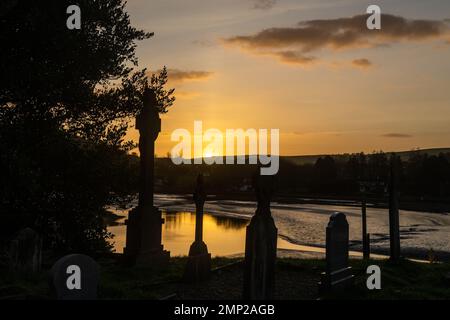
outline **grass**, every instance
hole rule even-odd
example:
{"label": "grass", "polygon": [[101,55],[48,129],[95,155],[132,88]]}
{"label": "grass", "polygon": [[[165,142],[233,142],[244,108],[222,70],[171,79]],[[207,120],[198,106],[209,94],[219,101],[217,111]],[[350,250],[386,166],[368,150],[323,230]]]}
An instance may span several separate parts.
{"label": "grass", "polygon": [[[182,298],[191,299],[199,298],[224,299],[239,299],[241,293],[242,275],[242,267],[234,265],[224,271],[216,272],[208,283],[197,285],[184,284],[180,281],[186,261],[186,257],[171,258],[170,266],[158,273],[144,268],[127,268],[119,266],[111,260],[100,261],[101,267],[101,276],[99,288],[99,299],[157,299],[175,292]],[[323,299],[362,299],[366,300],[387,299],[450,299],[450,285],[449,281],[450,265],[446,263],[425,264],[404,260],[397,263],[381,260],[368,261],[356,260],[351,260],[350,264],[353,268],[355,279],[354,286],[343,291],[326,295]],[[325,260],[282,258],[277,261],[277,298],[284,299],[317,299],[317,283],[325,266]],[[32,277],[26,277],[11,273],[5,270],[0,270],[0,299],[8,297],[10,298],[47,299],[51,297],[48,289],[47,272],[43,272]],[[368,276],[366,273],[367,265],[376,264],[381,268],[381,290],[368,290],[366,286],[366,280]],[[219,258],[214,258],[211,263],[213,268],[230,264],[239,259]]]}
{"label": "grass", "polygon": [[[436,263],[430,264],[413,262],[408,260],[402,260],[398,262],[394,262],[387,260],[380,261],[380,260],[365,262],[361,260],[354,260],[350,262],[354,269],[355,279],[354,286],[341,293],[331,294],[325,297],[331,299],[362,299],[367,300],[376,299],[391,300],[395,299],[420,300],[431,300],[450,299],[450,284],[447,278],[450,273],[450,265],[447,263]],[[381,270],[381,290],[368,290],[366,284],[367,279],[366,268],[372,264],[378,265]]]}

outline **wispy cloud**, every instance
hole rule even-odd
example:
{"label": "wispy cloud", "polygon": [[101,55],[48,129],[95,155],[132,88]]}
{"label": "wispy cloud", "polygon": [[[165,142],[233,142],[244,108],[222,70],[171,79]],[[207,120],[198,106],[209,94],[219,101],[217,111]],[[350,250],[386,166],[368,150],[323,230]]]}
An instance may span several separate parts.
{"label": "wispy cloud", "polygon": [[412,138],[412,135],[400,133],[389,133],[381,135],[384,137],[391,138]]}
{"label": "wispy cloud", "polygon": [[278,0],[251,0],[253,3],[253,7],[254,9],[258,9],[267,10],[273,8],[277,1]]}
{"label": "wispy cloud", "polygon": [[[181,83],[179,82],[199,81],[206,80],[210,78],[215,73],[208,71],[204,71],[186,70],[172,69],[168,69],[168,78],[170,82],[174,82]],[[156,73],[153,71],[149,73]]]}
{"label": "wispy cloud", "polygon": [[267,52],[266,56],[267,55],[272,56],[276,58],[281,62],[287,64],[302,66],[307,66],[312,64],[317,60],[315,57],[304,55],[298,52],[292,51],[277,51],[273,52]]}
{"label": "wispy cloud", "polygon": [[[322,50],[328,50],[335,51],[377,47],[384,46],[399,42],[416,42],[440,39],[447,40],[450,33],[450,27],[445,21],[431,20],[414,20],[388,14],[382,14],[382,30],[368,30],[366,26],[367,15],[359,15],[351,17],[331,19],[301,21],[295,27],[269,28],[252,35],[239,35],[222,39],[222,43],[227,46],[238,47],[255,54],[267,55],[268,50],[273,52],[272,56],[277,58],[283,62],[291,58],[295,61],[297,57],[302,58],[307,54],[309,61],[315,59],[310,53]],[[368,67],[367,61],[356,59],[354,65]],[[288,56],[283,60],[286,52],[289,52]]]}
{"label": "wispy cloud", "polygon": [[372,62],[365,58],[359,58],[361,59],[356,59],[352,61],[352,65],[359,68],[369,68],[373,66],[373,64]]}

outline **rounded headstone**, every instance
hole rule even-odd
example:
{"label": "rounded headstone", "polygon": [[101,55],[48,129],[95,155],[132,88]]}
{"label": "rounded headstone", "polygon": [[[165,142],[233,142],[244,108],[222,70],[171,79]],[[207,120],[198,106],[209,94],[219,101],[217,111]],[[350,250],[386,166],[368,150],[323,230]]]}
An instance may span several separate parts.
{"label": "rounded headstone", "polygon": [[327,267],[329,272],[331,272],[342,269],[348,267],[349,236],[349,226],[345,214],[338,212],[331,215],[327,228],[326,246],[327,258]]}
{"label": "rounded headstone", "polygon": [[58,300],[92,300],[97,299],[97,289],[99,280],[100,268],[98,264],[93,259],[88,256],[80,254],[73,254],[62,257],[54,264],[50,272],[50,280],[52,289],[55,295]]}

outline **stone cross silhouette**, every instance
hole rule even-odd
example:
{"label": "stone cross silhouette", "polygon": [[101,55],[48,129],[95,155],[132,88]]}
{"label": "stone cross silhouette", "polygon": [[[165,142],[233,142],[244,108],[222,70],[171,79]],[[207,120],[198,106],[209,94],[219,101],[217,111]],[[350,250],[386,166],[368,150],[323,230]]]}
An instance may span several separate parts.
{"label": "stone cross silhouette", "polygon": [[193,197],[196,207],[196,218],[195,237],[194,241],[190,247],[189,252],[189,256],[203,255],[208,254],[208,250],[206,245],[203,240],[203,211],[204,205],[206,198],[206,193],[204,187],[204,179],[202,174],[199,174],[197,178],[197,183],[194,192]]}
{"label": "stone cross silhouette", "polygon": [[270,203],[273,192],[273,176],[261,176],[257,175],[253,177],[253,186],[255,190],[257,201],[257,209],[255,213],[257,215],[271,215],[270,207]]}
{"label": "stone cross silhouette", "polygon": [[139,207],[152,207],[153,205],[154,168],[154,144],[161,130],[161,119],[160,119],[157,107],[157,98],[155,92],[151,89],[147,87],[144,92],[143,97],[143,108],[136,118],[136,127],[139,131],[140,171],[141,169],[139,195]]}
{"label": "stone cross silhouette", "polygon": [[196,282],[208,279],[210,275],[211,265],[211,255],[208,251],[207,245],[203,240],[203,210],[206,197],[203,175],[199,174],[197,178],[197,182],[193,197],[196,207],[196,217],[195,240],[191,245],[189,251],[189,257],[185,268],[184,279],[188,282]]}
{"label": "stone cross silhouette", "polygon": [[138,206],[130,211],[126,222],[127,226],[126,246],[123,250],[129,264],[138,264],[144,266],[162,268],[167,264],[170,256],[169,252],[163,249],[163,245],[161,244],[162,228],[164,221],[161,217],[161,211],[154,207],[154,159],[155,141],[161,129],[161,120],[159,116],[157,97],[154,91],[150,88],[146,87],[143,94],[143,107],[136,119],[136,127],[139,131],[140,170],[139,187],[139,197]]}
{"label": "stone cross silhouette", "polygon": [[206,194],[204,188],[204,182],[203,175],[199,174],[197,178],[197,184],[193,195],[193,199],[195,203],[196,207],[196,217],[195,240],[197,242],[203,242],[203,211],[204,205],[206,198]]}

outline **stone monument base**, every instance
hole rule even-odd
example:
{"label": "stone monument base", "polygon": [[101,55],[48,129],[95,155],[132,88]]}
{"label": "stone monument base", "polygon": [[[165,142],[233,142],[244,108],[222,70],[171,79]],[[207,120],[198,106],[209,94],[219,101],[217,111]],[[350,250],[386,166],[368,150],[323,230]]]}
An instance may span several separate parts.
{"label": "stone monument base", "polygon": [[168,265],[170,257],[170,252],[163,249],[162,244],[160,249],[144,251],[139,252],[136,258],[135,265],[139,267],[146,267],[154,269],[160,269],[164,268]]}
{"label": "stone monument base", "polygon": [[125,220],[126,230],[126,245],[123,250],[124,261],[128,265],[134,265],[139,248],[140,242],[139,235],[140,237],[139,220],[140,216],[139,215],[139,211],[138,207],[137,207],[130,210],[128,214],[128,219]]}
{"label": "stone monument base", "polygon": [[197,255],[189,256],[188,261],[186,265],[183,279],[187,282],[198,282],[207,280],[210,278],[211,266],[211,256],[210,252],[205,254],[201,254]]}
{"label": "stone monument base", "polygon": [[329,273],[325,273],[325,272],[321,274],[321,280],[319,283],[319,293],[321,294],[333,291],[338,291],[342,289],[348,288],[348,287],[353,285],[354,280],[354,276],[352,273],[352,267],[348,267]]}
{"label": "stone monument base", "polygon": [[123,256],[125,265],[132,266],[138,266],[159,269],[163,268],[169,264],[170,252],[165,250],[161,244],[161,225],[165,222],[161,217],[161,211],[154,207],[140,207],[138,206],[130,211],[126,221],[127,231],[126,245]]}

